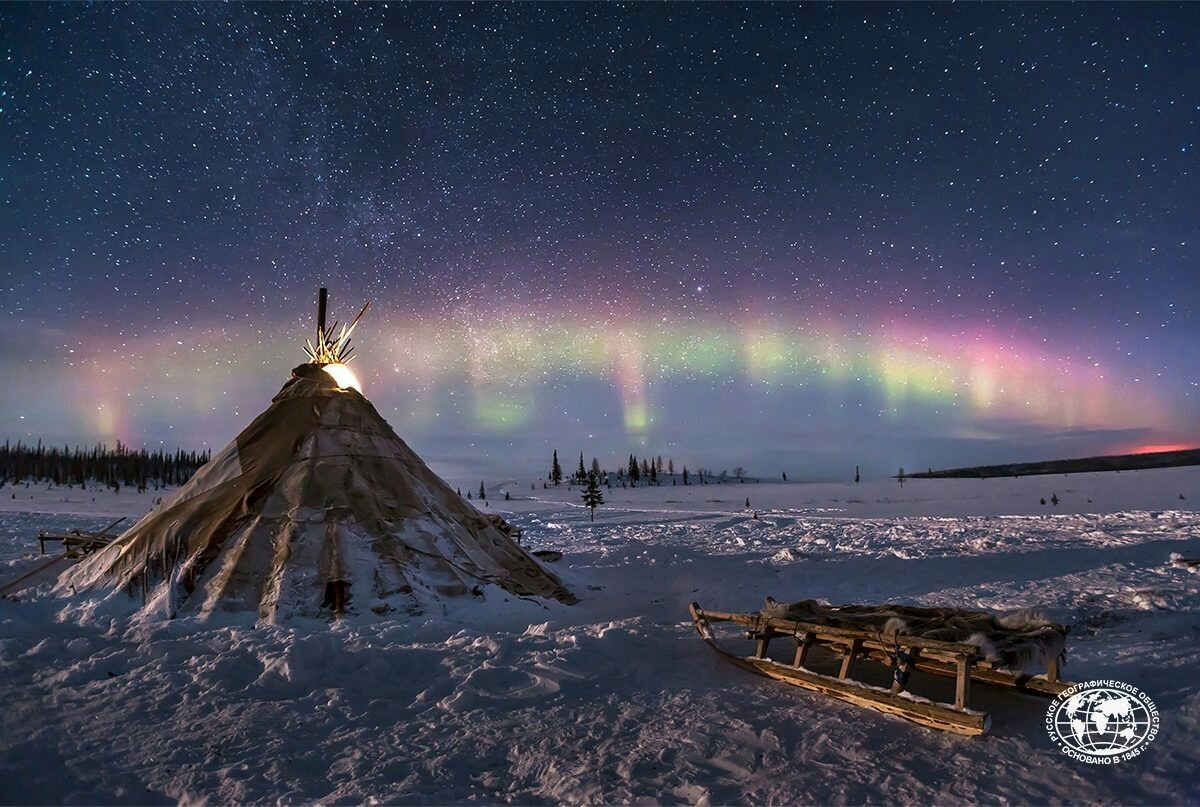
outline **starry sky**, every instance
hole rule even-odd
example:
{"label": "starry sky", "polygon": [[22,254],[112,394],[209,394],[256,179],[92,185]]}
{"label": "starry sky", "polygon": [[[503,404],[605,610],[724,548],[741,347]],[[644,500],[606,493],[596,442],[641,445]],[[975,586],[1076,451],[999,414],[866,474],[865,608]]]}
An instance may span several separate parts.
{"label": "starry sky", "polygon": [[219,448],[262,409],[298,362],[315,318],[316,287],[330,287],[332,315],[344,320],[374,301],[355,338],[364,393],[431,465],[454,479],[542,473],[551,449],[615,465],[630,452],[674,457],[678,463],[800,478],[840,478],[854,473],[1084,455],[1199,443],[1200,149],[1200,4],[770,5],[45,4],[0,5],[0,437]]}

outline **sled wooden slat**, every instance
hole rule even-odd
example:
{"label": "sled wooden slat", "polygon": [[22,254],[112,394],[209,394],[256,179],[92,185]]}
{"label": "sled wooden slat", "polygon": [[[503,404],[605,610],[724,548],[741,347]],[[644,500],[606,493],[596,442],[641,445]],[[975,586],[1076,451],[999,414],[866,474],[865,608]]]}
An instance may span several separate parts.
{"label": "sled wooden slat", "polygon": [[756,657],[765,659],[770,642],[773,636],[770,630],[766,630],[757,634]]}
{"label": "sled wooden slat", "polygon": [[[978,658],[978,645],[940,641],[904,634],[884,638],[871,632],[795,621],[759,615],[704,610],[695,602],[689,609],[698,632],[721,657],[744,669],[854,704],[895,715],[924,726],[970,736],[983,734],[991,727],[989,715],[969,709],[972,681],[1017,689],[1034,694],[1056,695],[1072,684],[1058,680],[1057,660],[1051,663],[1044,675],[1034,676],[1008,672]],[[892,654],[900,646],[912,658],[902,666],[910,677],[919,671],[956,679],[954,704],[939,703],[907,693],[907,687],[894,680],[889,691],[851,678],[855,660],[864,659],[892,666]],[[749,627],[748,636],[758,641],[755,656],[742,656],[726,650],[716,640],[710,623],[727,622]],[[837,677],[820,674],[804,666],[811,648],[820,644],[843,656]],[[766,657],[766,645],[772,637],[794,635],[796,642],[795,664],[789,665]]]}
{"label": "sled wooden slat", "polygon": [[1048,682],[1057,682],[1059,677],[1059,659],[1056,657],[1050,660],[1047,666],[1047,670],[1045,674],[1045,680]]}
{"label": "sled wooden slat", "polygon": [[856,655],[860,654],[862,642],[861,638],[854,638],[845,648],[843,658],[839,674],[839,679],[847,679],[851,670]]}
{"label": "sled wooden slat", "polygon": [[897,716],[928,727],[969,736],[983,735],[991,725],[987,714],[968,710],[957,710],[943,704],[901,696],[849,679],[844,680],[785,665],[771,660],[740,656],[718,649],[719,653],[735,664],[762,675],[836,698],[854,704]]}
{"label": "sled wooden slat", "polygon": [[78,531],[67,533],[48,532],[44,531],[37,534],[42,554],[45,553],[45,544],[48,540],[61,542],[67,551],[74,554],[90,554],[108,545],[113,540],[114,536],[101,533]]}
{"label": "sled wooden slat", "polygon": [[961,657],[957,659],[955,709],[963,709],[966,705],[969,699],[970,691],[970,674],[972,663],[971,657]]}
{"label": "sled wooden slat", "polygon": [[17,578],[6,583],[0,584],[0,596],[10,596],[18,593],[27,588],[47,580],[54,580],[60,572],[74,563],[75,559],[65,552],[41,564]]}
{"label": "sled wooden slat", "polygon": [[[1030,694],[1053,697],[1070,688],[1073,683],[1049,679],[1043,675],[1016,674],[998,670],[976,663],[971,669],[971,677],[974,682],[1014,689]],[[917,659],[914,669],[918,671],[946,677],[957,677],[957,669],[955,665],[922,656]],[[887,652],[873,651],[868,656],[874,661],[884,664],[891,664]]]}
{"label": "sled wooden slat", "polygon": [[[711,621],[728,621],[746,626],[757,631],[769,628],[778,634],[789,635],[811,632],[825,639],[861,639],[867,645],[884,646],[879,641],[871,641],[875,638],[871,633],[772,617],[766,617],[756,614],[745,614],[717,611],[704,611],[706,617]],[[980,651],[977,645],[950,642],[905,635],[904,640],[910,647],[919,647],[925,650],[940,651],[955,656],[962,654],[974,656]]]}
{"label": "sled wooden slat", "polygon": [[117,537],[108,532],[128,517],[122,516],[98,531],[73,530],[68,532],[38,531],[38,538],[41,554],[45,555],[45,542],[50,541],[60,541],[71,556],[76,557],[79,553],[90,554],[106,546]]}
{"label": "sled wooden slat", "polygon": [[798,634],[796,638],[797,644],[797,648],[793,666],[798,667],[803,667],[807,659],[808,654],[815,642],[815,635],[811,632],[806,632],[801,638]]}

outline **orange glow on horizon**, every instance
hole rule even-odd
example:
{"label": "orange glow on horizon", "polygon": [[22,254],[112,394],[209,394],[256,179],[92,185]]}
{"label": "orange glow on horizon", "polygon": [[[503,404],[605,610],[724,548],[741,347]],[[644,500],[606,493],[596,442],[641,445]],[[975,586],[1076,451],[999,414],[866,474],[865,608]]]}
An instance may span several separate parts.
{"label": "orange glow on horizon", "polygon": [[1179,451],[1193,449],[1199,447],[1193,443],[1177,443],[1175,444],[1153,444],[1141,445],[1120,451],[1121,453],[1130,454],[1146,454]]}

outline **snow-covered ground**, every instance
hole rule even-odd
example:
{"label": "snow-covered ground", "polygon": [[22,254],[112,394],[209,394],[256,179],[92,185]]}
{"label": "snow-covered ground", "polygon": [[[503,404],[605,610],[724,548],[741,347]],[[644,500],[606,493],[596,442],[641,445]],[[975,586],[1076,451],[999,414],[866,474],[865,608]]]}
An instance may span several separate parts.
{"label": "snow-covered ground", "polygon": [[[566,552],[556,567],[582,600],[573,607],[511,600],[498,591],[408,620],[355,617],[334,626],[312,622],[279,626],[62,620],[62,602],[44,597],[0,602],[0,795],[7,802],[96,802],[247,801],[864,803],[1057,802],[1197,803],[1200,794],[1200,578],[1170,556],[1200,557],[1200,468],[1014,479],[878,481],[860,485],[747,483],[609,491],[593,525],[574,490],[515,480],[489,489],[489,506],[525,528],[525,544]],[[1139,686],[1155,700],[1162,717],[1161,735],[1138,759],[1108,767],[1072,762],[1052,746],[1042,727],[1047,700],[976,686],[974,704],[994,717],[990,735],[972,739],[943,734],[751,675],[718,659],[695,634],[686,614],[691,600],[716,609],[754,610],[768,593],[779,599],[821,598],[835,603],[891,601],[1007,610],[1032,606],[1072,625],[1066,678],[1113,678]],[[101,527],[119,515],[139,516],[159,495],[31,488],[0,489],[0,582],[35,565],[37,528]]]}

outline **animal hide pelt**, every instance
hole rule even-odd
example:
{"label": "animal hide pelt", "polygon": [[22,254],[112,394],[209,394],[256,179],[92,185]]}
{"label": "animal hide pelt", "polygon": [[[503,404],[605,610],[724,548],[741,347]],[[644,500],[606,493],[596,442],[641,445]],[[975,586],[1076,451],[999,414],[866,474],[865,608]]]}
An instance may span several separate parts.
{"label": "animal hide pelt", "polygon": [[1003,614],[947,608],[932,608],[898,605],[851,605],[833,606],[809,599],[785,604],[767,596],[762,615],[834,627],[872,632],[887,642],[896,642],[898,636],[907,635],[950,642],[974,644],[979,647],[981,657],[1003,668],[1018,672],[1030,669],[1044,669],[1049,660],[1065,653],[1065,638],[1070,627],[1053,622],[1044,615],[1029,609]]}

